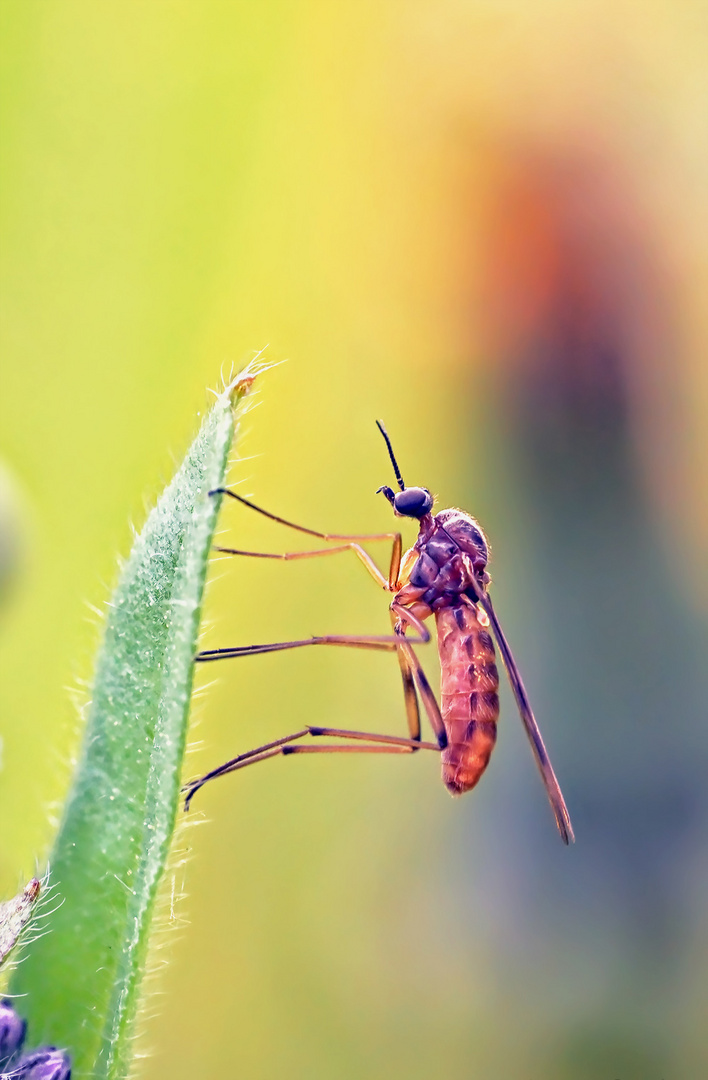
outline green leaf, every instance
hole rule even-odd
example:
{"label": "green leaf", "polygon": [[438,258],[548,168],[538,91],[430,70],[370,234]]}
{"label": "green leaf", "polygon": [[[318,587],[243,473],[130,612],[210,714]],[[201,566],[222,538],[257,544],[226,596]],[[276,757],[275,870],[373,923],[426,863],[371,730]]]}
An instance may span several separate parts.
{"label": "green leaf", "polygon": [[256,373],[266,365],[253,363],[218,397],[174,479],[161,496],[134,545],[111,602],[98,659],[82,755],[50,861],[60,903],[46,923],[46,933],[32,945],[10,984],[11,993],[27,995],[21,1007],[29,1022],[28,1043],[50,1043],[70,1050],[76,1075],[104,1078],[124,1078],[131,1062],[131,1037],[156,895],[165,868],[177,814],[198,628],[207,562],[221,498],[207,493],[223,484],[234,427],[232,407],[248,390]]}

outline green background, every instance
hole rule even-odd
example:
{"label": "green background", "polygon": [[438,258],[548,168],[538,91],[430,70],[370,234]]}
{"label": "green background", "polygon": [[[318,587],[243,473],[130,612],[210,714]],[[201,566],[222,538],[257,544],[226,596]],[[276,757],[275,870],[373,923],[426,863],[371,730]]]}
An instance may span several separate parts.
{"label": "green background", "polygon": [[[496,603],[520,662],[575,823],[577,847],[563,850],[507,694],[496,754],[478,792],[454,802],[441,787],[434,758],[274,761],[214,785],[198,795],[169,875],[139,1044],[145,1077],[452,1077],[656,1080],[705,1073],[706,930],[705,656],[706,284],[705,14],[700,4],[540,4],[477,2],[74,2],[1,0],[0,221],[4,597],[0,699],[0,893],[8,897],[47,851],[75,756],[102,608],[131,535],[188,444],[219,377],[267,344],[270,359],[290,361],[262,377],[258,406],[246,418],[231,479],[273,512],[331,532],[388,529],[391,511],[375,489],[393,478],[374,419],[386,420],[405,478],[478,515],[492,538]],[[190,775],[307,722],[404,731],[399,675],[388,656],[315,651],[249,659],[201,671]],[[206,648],[333,632],[387,632],[386,602],[353,557],[289,564],[214,562],[207,602]],[[297,537],[233,505],[222,508],[223,542],[272,552],[299,546]],[[602,366],[610,354],[622,374],[623,398]]]}

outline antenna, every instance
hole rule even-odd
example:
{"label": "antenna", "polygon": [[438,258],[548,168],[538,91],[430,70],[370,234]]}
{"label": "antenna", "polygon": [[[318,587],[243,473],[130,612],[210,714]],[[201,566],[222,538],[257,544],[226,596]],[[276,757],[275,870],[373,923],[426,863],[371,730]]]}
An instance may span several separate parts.
{"label": "antenna", "polygon": [[393,451],[390,439],[386,430],[382,422],[377,419],[376,424],[385,440],[393,468],[401,491],[405,490],[405,485]]}

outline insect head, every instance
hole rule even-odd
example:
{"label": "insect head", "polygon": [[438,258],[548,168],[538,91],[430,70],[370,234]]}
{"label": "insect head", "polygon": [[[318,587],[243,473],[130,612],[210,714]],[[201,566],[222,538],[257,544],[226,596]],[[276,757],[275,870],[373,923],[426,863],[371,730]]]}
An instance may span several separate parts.
{"label": "insect head", "polygon": [[398,465],[394,455],[390,439],[381,421],[376,421],[378,427],[385,440],[398,484],[401,490],[396,493],[388,486],[381,486],[376,493],[383,493],[392,506],[397,516],[407,516],[418,519],[422,518],[432,510],[434,500],[428,489],[419,487],[410,487],[406,488]]}

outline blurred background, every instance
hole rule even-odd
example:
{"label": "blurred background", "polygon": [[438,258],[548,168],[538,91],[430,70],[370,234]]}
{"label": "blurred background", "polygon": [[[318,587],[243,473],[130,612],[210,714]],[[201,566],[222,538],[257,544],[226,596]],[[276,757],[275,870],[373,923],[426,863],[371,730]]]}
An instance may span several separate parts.
{"label": "blurred background", "polygon": [[[290,359],[261,379],[260,406],[246,416],[231,480],[268,509],[319,530],[375,532],[391,527],[390,507],[374,490],[393,477],[374,419],[386,420],[405,478],[478,516],[491,539],[495,601],[522,670],[572,815],[578,844],[561,845],[508,691],[503,694],[498,748],[478,790],[453,802],[429,758],[277,759],[200,792],[166,884],[162,942],[141,1026],[142,1077],[348,1078],[582,1080],[681,1080],[708,1075],[708,869],[707,625],[708,287],[707,7],[696,0],[563,4],[553,0],[309,0],[254,3],[224,0],[4,0],[0,6],[1,454],[0,896],[9,897],[45,857],[71,773],[103,607],[132,534],[187,446],[220,376],[267,344],[271,360]],[[405,726],[397,664],[385,655],[317,650],[245,659],[201,672],[189,776],[308,722],[403,733]],[[207,600],[206,648],[330,632],[387,632],[386,602],[353,557],[284,565],[214,558]],[[222,542],[270,552],[298,548],[298,536],[231,504],[222,510]],[[434,648],[424,663],[437,683]]]}

